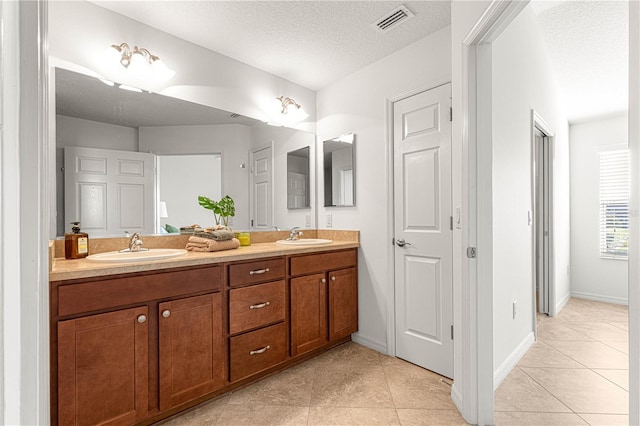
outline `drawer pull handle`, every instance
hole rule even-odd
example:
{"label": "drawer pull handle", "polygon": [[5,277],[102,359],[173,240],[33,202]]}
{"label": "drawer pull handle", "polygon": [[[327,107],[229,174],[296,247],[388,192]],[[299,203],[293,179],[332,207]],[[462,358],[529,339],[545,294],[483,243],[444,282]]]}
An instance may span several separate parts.
{"label": "drawer pull handle", "polygon": [[249,309],[260,309],[270,305],[270,302],[266,301],[268,302],[259,303],[259,304],[250,305]]}
{"label": "drawer pull handle", "polygon": [[251,275],[263,274],[267,272],[269,272],[269,268],[265,268],[265,269],[252,270],[248,273]]}
{"label": "drawer pull handle", "polygon": [[253,350],[249,352],[250,355],[254,355],[261,354],[267,351],[271,347],[268,345],[260,349]]}
{"label": "drawer pull handle", "polygon": [[137,321],[140,323],[142,323],[146,322],[146,318],[147,319],[145,315],[140,315],[137,317]]}

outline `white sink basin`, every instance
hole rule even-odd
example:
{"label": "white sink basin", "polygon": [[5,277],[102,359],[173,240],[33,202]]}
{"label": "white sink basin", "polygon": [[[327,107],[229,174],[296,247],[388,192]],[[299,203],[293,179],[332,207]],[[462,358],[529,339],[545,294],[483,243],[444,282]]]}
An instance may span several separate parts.
{"label": "white sink basin", "polygon": [[138,262],[156,260],[167,259],[182,256],[188,253],[187,250],[181,249],[150,249],[143,251],[131,251],[121,252],[117,251],[101,253],[88,256],[86,259],[93,262],[110,263],[117,263]]}
{"label": "white sink basin", "polygon": [[326,239],[322,239],[302,238],[304,239],[290,240],[280,240],[276,241],[276,244],[285,245],[297,246],[314,245],[328,244],[332,243],[332,240]]}

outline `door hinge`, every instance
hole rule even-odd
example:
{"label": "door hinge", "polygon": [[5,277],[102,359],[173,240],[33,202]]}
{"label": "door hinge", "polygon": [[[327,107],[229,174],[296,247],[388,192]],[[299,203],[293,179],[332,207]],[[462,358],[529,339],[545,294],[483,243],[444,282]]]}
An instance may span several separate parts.
{"label": "door hinge", "polygon": [[451,340],[455,339],[454,338],[454,327],[452,324],[450,328],[451,332]]}
{"label": "door hinge", "polygon": [[452,111],[452,107],[450,107],[450,112],[449,110],[450,114],[449,117],[449,121],[452,122],[453,113]]}
{"label": "door hinge", "polygon": [[453,216],[450,216],[450,230],[453,230]]}
{"label": "door hinge", "polygon": [[477,256],[477,251],[476,247],[468,247],[466,253],[468,258],[471,259],[476,258]]}
{"label": "door hinge", "polygon": [[251,225],[250,225],[253,229],[254,224],[254,220],[252,218],[250,222],[251,222]]}
{"label": "door hinge", "polygon": [[395,238],[393,238],[391,239],[392,245],[393,246],[395,246]]}

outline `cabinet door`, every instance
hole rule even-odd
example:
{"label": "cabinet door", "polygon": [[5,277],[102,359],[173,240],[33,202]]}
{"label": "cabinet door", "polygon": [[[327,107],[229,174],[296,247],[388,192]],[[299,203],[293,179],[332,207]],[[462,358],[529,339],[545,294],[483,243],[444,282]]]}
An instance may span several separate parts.
{"label": "cabinet door", "polygon": [[357,289],[357,273],[355,267],[329,272],[329,330],[330,340],[336,340],[347,336],[357,331],[358,327],[358,315],[357,308],[358,304]]}
{"label": "cabinet door", "polygon": [[160,410],[163,411],[181,403],[220,389],[224,383],[224,365],[222,331],[222,305],[220,293],[206,295],[176,300],[159,304],[159,344]]}
{"label": "cabinet door", "polygon": [[327,313],[327,287],[325,274],[316,274],[290,279],[291,303],[291,339],[292,357],[322,346],[327,343],[328,332]]}
{"label": "cabinet door", "polygon": [[71,424],[82,425],[98,424],[107,425],[131,425],[145,418],[148,411],[148,333],[147,306],[58,322],[58,424],[63,425]]}

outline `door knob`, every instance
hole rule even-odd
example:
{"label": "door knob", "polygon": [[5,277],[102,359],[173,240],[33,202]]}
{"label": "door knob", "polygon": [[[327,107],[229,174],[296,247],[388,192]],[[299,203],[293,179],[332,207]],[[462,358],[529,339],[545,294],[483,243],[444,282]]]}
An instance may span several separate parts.
{"label": "door knob", "polygon": [[399,239],[397,240],[396,241],[396,245],[400,247],[408,246],[412,245],[411,243],[407,242],[403,239]]}

